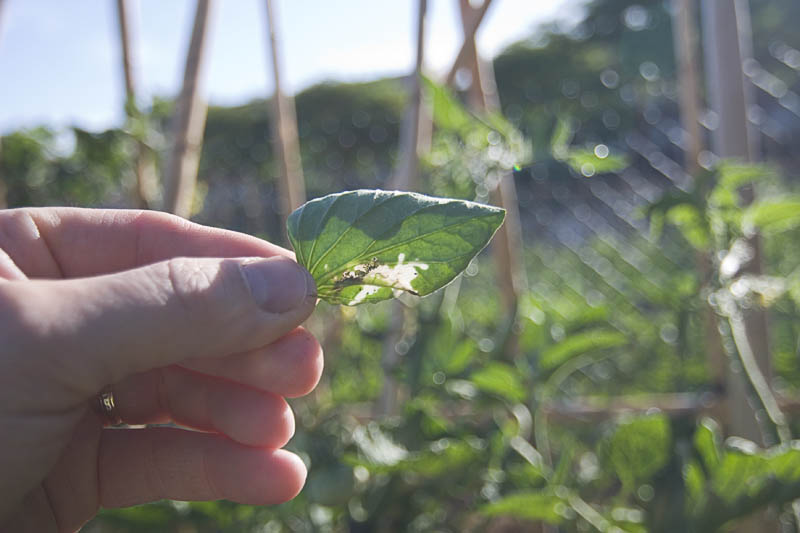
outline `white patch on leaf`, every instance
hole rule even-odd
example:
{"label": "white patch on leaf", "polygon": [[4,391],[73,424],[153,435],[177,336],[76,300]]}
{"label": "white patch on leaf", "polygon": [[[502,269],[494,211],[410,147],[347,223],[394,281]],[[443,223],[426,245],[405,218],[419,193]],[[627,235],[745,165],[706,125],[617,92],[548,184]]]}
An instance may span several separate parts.
{"label": "white patch on leaf", "polygon": [[373,295],[377,293],[382,287],[374,285],[363,285],[360,290],[347,305],[352,306],[357,305],[362,302],[368,297]]}
{"label": "white patch on leaf", "polygon": [[381,264],[371,269],[364,278],[365,282],[377,283],[394,288],[412,292],[415,292],[412,283],[419,276],[419,270],[427,270],[430,266],[425,263],[412,261],[404,264],[405,258],[405,254],[401,252],[398,256],[396,265],[389,265]]}

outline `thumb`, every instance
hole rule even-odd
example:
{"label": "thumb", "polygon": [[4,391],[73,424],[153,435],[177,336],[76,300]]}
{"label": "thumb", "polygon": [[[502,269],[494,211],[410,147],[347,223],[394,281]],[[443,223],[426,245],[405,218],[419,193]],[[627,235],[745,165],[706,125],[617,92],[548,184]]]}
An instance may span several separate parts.
{"label": "thumb", "polygon": [[16,324],[9,330],[22,354],[36,355],[65,386],[84,395],[94,394],[99,388],[134,373],[175,363],[189,357],[221,356],[267,345],[295,328],[312,313],[316,300],[316,286],[308,271],[286,257],[236,259],[178,258],[115,274],[71,280],[15,282],[0,285],[0,310],[10,301]]}

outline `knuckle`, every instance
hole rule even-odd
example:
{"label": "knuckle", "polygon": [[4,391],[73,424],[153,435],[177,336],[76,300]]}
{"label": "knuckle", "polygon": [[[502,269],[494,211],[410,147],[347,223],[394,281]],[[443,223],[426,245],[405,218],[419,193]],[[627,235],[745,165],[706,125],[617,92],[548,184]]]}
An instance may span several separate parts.
{"label": "knuckle", "polygon": [[174,305],[185,327],[199,333],[196,328],[206,328],[226,331],[217,340],[223,344],[226,339],[251,337],[260,325],[257,315],[247,303],[252,300],[247,292],[244,279],[235,261],[204,258],[174,258],[164,262],[157,277],[164,286],[162,292],[165,296],[164,305]]}
{"label": "knuckle", "polygon": [[34,251],[39,252],[41,248],[42,241],[38,240],[39,230],[32,214],[36,212],[29,208],[15,208],[17,209],[0,210],[0,248],[5,249],[7,254],[11,256],[17,255],[26,245],[36,245],[26,250],[27,255],[32,255]]}
{"label": "knuckle", "polygon": [[216,274],[214,266],[208,264],[204,261],[200,261],[187,258],[174,258],[167,261],[168,272],[171,285],[175,293],[182,296],[191,297],[200,294],[205,294],[213,284]]}
{"label": "knuckle", "polygon": [[213,301],[218,294],[216,288],[219,276],[219,266],[213,262],[186,258],[174,258],[165,262],[161,276],[166,284],[166,289],[170,297],[188,313],[195,315],[206,315],[213,307]]}
{"label": "knuckle", "polygon": [[166,261],[166,273],[170,291],[186,305],[192,307],[204,307],[212,301],[217,303],[225,301],[246,301],[247,291],[246,283],[236,262],[229,260],[219,260],[203,258],[174,258]]}

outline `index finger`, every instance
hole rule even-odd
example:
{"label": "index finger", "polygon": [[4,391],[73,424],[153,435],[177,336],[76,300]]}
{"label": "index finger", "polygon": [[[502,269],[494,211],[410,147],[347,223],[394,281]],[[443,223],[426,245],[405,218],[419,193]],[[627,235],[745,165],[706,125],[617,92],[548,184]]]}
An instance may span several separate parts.
{"label": "index finger", "polygon": [[117,272],[177,257],[269,257],[281,255],[294,258],[294,254],[288,250],[252,236],[232,231],[200,225],[170,214],[153,211],[105,209],[60,208],[25,208],[0,211],[0,247],[24,273],[33,278],[82,277]]}

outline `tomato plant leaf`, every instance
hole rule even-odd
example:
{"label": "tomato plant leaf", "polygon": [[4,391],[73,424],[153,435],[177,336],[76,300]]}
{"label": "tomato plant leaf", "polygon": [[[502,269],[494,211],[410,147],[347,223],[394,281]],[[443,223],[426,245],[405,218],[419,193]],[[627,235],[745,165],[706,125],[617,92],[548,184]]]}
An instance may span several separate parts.
{"label": "tomato plant leaf", "polygon": [[720,430],[716,422],[710,418],[704,418],[698,426],[693,439],[695,449],[702,460],[705,471],[711,475],[717,472],[722,459],[722,454],[720,450]]}
{"label": "tomato plant leaf", "polygon": [[521,381],[518,373],[514,368],[509,365],[497,362],[493,362],[474,372],[470,376],[470,380],[477,388],[486,392],[500,396],[514,402],[521,402],[526,398],[527,394],[526,388]]}
{"label": "tomato plant leaf", "polygon": [[496,501],[483,506],[480,510],[486,516],[511,516],[528,520],[543,521],[551,524],[558,525],[565,522],[564,512],[559,512],[559,507],[566,508],[566,502],[552,491],[547,491],[528,492],[530,491],[514,493]]}
{"label": "tomato plant leaf", "polygon": [[785,195],[781,197],[763,200],[749,207],[745,212],[743,223],[744,228],[747,233],[752,233],[757,227],[762,233],[775,234],[783,231],[792,230],[800,227],[800,195]]}
{"label": "tomato plant leaf", "polygon": [[452,281],[487,244],[504,219],[505,213],[503,209],[467,201],[435,198],[414,193],[373,190],[357,190],[330,195],[310,201],[293,212],[288,219],[288,233],[299,263],[309,270],[316,282],[319,297],[330,303],[351,305],[388,299],[403,291],[423,297]]}
{"label": "tomato plant leaf", "polygon": [[605,450],[608,460],[625,487],[629,490],[634,490],[637,483],[642,483],[650,480],[652,476],[667,465],[669,461],[672,442],[672,437],[669,419],[664,414],[655,414],[637,417],[621,422],[607,441]]}
{"label": "tomato plant leaf", "polygon": [[570,336],[558,343],[544,350],[541,354],[539,364],[544,370],[551,370],[577,356],[590,351],[615,348],[626,344],[627,339],[623,333],[607,328],[598,327],[578,332]]}

